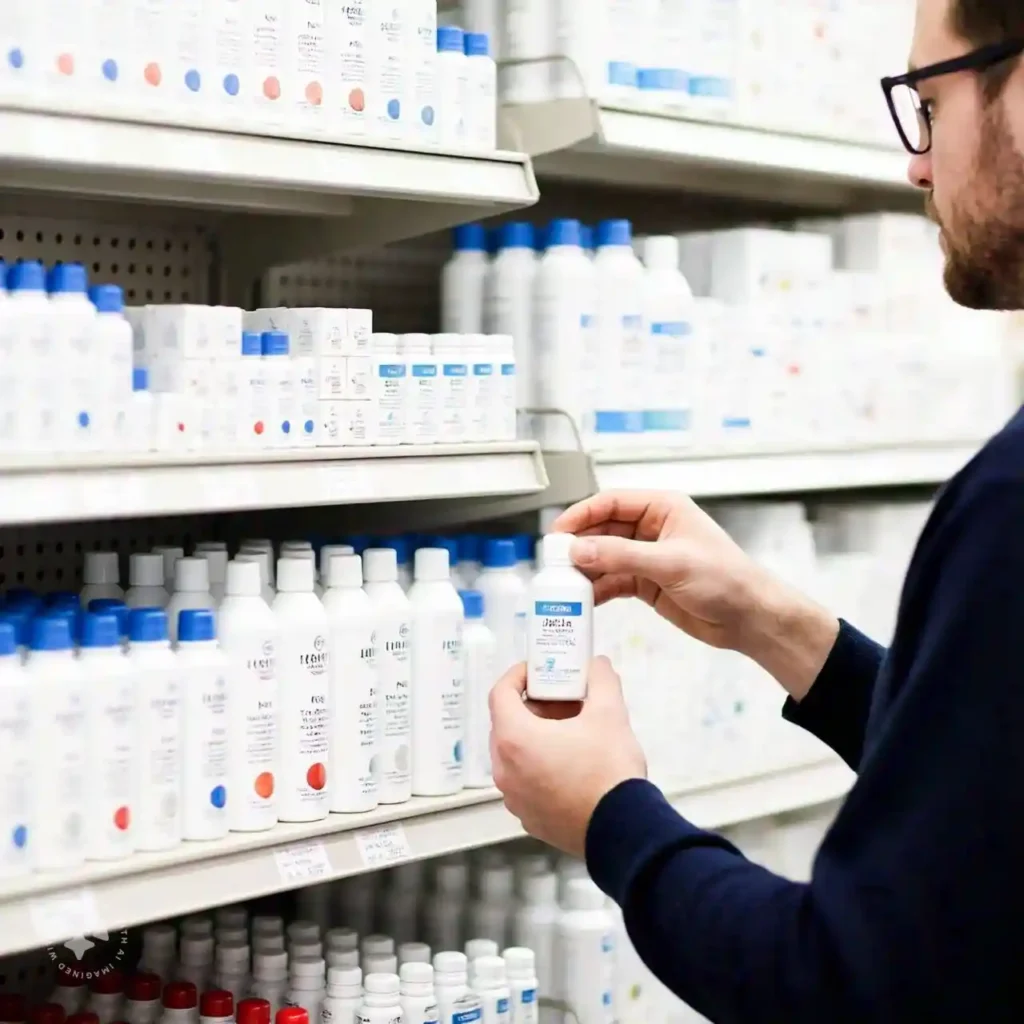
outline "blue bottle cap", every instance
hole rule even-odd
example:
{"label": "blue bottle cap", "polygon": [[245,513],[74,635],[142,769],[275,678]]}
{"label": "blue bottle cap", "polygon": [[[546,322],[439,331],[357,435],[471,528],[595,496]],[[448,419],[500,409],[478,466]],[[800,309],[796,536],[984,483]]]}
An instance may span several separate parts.
{"label": "blue bottle cap", "polygon": [[72,649],[73,631],[72,622],[68,615],[60,614],[48,614],[34,619],[32,625],[30,646],[32,651],[62,651]]}
{"label": "blue bottle cap", "polygon": [[49,273],[47,283],[47,289],[51,294],[86,293],[88,281],[85,268],[80,263],[62,263],[54,266]]}
{"label": "blue bottle cap", "polygon": [[18,643],[18,630],[15,622],[8,618],[0,618],[0,657],[5,657],[13,655],[17,653]]}
{"label": "blue bottle cap", "polygon": [[135,367],[132,373],[132,388],[134,392],[141,392],[148,391],[148,372],[147,368],[141,367]]}
{"label": "blue bottle cap", "polygon": [[440,535],[430,535],[425,537],[420,547],[442,549],[448,552],[450,566],[454,566],[457,562],[458,558],[458,546],[456,538]]}
{"label": "blue bottle cap", "polygon": [[129,622],[129,635],[132,643],[160,642],[168,640],[168,625],[166,612],[159,608],[139,608],[131,611]]}
{"label": "blue bottle cap", "polygon": [[491,538],[485,542],[483,550],[483,565],[488,568],[502,568],[513,567],[516,563],[516,556],[515,545],[512,540]]}
{"label": "blue bottle cap", "polygon": [[411,559],[411,547],[409,538],[402,536],[394,536],[396,537],[378,538],[374,538],[372,542],[369,546],[376,548],[392,548],[396,553],[396,560],[398,565],[406,565],[410,563]]}
{"label": "blue bottle cap", "polygon": [[498,252],[499,246],[499,228],[485,228],[486,236],[486,250],[489,256],[493,256]]}
{"label": "blue bottle cap", "polygon": [[458,561],[463,562],[476,562],[480,560],[480,555],[483,539],[479,534],[462,534],[457,539],[457,545]]}
{"label": "blue bottle cap", "polygon": [[515,546],[517,561],[532,561],[535,554],[535,538],[529,534],[516,534],[512,539]]}
{"label": "blue bottle cap", "polygon": [[261,336],[258,332],[244,331],[241,337],[241,352],[242,356],[258,356],[262,355],[262,343]]}
{"label": "blue bottle cap", "polygon": [[580,246],[580,222],[573,219],[556,219],[549,223],[546,240],[547,248],[559,246]]}
{"label": "blue bottle cap", "polygon": [[453,243],[455,251],[475,251],[482,252],[486,251],[486,232],[484,226],[479,223],[471,223],[457,226],[453,231]]}
{"label": "blue bottle cap", "polygon": [[191,609],[181,611],[179,615],[179,642],[202,642],[216,640],[215,617],[213,611],[208,609]]}
{"label": "blue bottle cap", "polygon": [[464,52],[466,56],[490,56],[490,51],[489,36],[485,33],[467,32],[464,35]]}
{"label": "blue bottle cap", "polygon": [[501,226],[498,231],[499,241],[499,249],[533,249],[535,241],[535,233],[532,224],[525,222],[509,222]]}
{"label": "blue bottle cap", "polygon": [[93,285],[89,290],[89,297],[98,313],[122,313],[124,306],[124,300],[123,291],[119,286],[112,284]]}
{"label": "blue bottle cap", "polygon": [[114,614],[94,613],[90,612],[84,616],[81,644],[82,648],[115,648],[119,646],[121,638],[121,633],[117,618]]}
{"label": "blue bottle cap", "polygon": [[465,617],[468,619],[482,619],[484,616],[484,600],[483,596],[479,591],[471,590],[460,590],[459,595],[462,601]]}
{"label": "blue bottle cap", "polygon": [[88,607],[90,613],[109,615],[114,615],[117,620],[120,638],[128,637],[130,610],[123,600],[109,598],[98,598],[90,601]]}
{"label": "blue bottle cap", "polygon": [[458,26],[438,26],[436,36],[437,52],[455,52],[460,54],[464,52],[464,31]]}
{"label": "blue bottle cap", "polygon": [[17,647],[27,647],[31,639],[32,626],[34,619],[32,611],[26,607],[19,608],[6,608],[0,618],[4,621],[10,623],[15,632]]}
{"label": "blue bottle cap", "polygon": [[289,355],[289,338],[287,333],[280,331],[268,331],[261,334],[261,350],[263,356],[285,356]]}
{"label": "blue bottle cap", "polygon": [[580,240],[581,248],[588,252],[594,250],[594,231],[591,226],[581,224],[580,231]]}
{"label": "blue bottle cap", "polygon": [[43,265],[37,261],[20,261],[8,270],[7,284],[9,291],[17,291],[44,292],[46,288],[46,275]]}
{"label": "blue bottle cap", "polygon": [[598,248],[609,246],[630,246],[632,242],[632,223],[628,220],[622,219],[603,220],[597,226],[597,242]]}

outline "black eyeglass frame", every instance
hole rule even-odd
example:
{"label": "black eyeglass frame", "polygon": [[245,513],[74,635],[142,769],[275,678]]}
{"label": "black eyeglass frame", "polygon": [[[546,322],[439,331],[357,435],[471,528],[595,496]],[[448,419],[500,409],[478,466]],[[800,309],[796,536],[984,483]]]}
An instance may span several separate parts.
{"label": "black eyeglass frame", "polygon": [[893,97],[893,89],[903,86],[915,89],[920,82],[934,78],[966,71],[977,73],[987,71],[996,65],[1024,54],[1024,39],[991,44],[974,50],[959,57],[918,68],[900,75],[882,78],[881,84],[891,116],[903,145],[910,154],[922,155],[930,151],[932,143],[930,119],[925,118],[928,129],[928,145],[922,149],[916,148],[909,139],[901,123]]}

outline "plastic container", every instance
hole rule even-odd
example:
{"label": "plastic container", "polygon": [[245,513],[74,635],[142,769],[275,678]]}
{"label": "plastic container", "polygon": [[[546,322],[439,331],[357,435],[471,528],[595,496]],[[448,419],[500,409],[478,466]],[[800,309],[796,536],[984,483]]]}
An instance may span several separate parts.
{"label": "plastic container", "polygon": [[62,263],[52,267],[48,275],[49,309],[48,322],[53,340],[53,353],[65,382],[66,388],[56,428],[59,441],[79,450],[99,450],[102,446],[101,409],[108,404],[106,392],[109,386],[109,372],[97,373],[98,352],[93,352],[96,311],[87,296],[87,275],[84,267],[76,263]]}
{"label": "plastic container", "polygon": [[0,620],[0,836],[4,837],[0,850],[0,878],[12,878],[30,871],[29,846],[31,836],[29,824],[32,799],[30,769],[32,757],[31,734],[32,712],[32,695],[29,676],[23,666],[18,646],[15,626],[12,622]]}
{"label": "plastic container", "polygon": [[432,960],[432,953],[431,948],[428,944],[421,942],[405,942],[398,946],[397,953],[399,965],[403,966],[408,963],[417,963],[430,964]]}
{"label": "plastic container", "polygon": [[[484,951],[493,955],[510,941],[515,908],[514,873],[510,866],[496,864],[482,868],[478,878],[478,896],[470,906],[469,925],[471,933],[479,939],[491,940],[492,945]],[[479,949],[473,949],[474,955],[479,953]]]}
{"label": "plastic container", "polygon": [[537,258],[534,250],[535,236],[532,225],[525,222],[509,222],[498,228],[498,252],[490,266],[485,283],[485,305],[484,328],[490,334],[512,336],[517,366],[517,408],[535,407],[533,372],[533,296],[537,266]]}
{"label": "plastic container", "polygon": [[485,1024],[511,1024],[511,993],[508,985],[505,961],[497,954],[481,956],[472,961],[473,986],[482,1003],[482,1019]]}
{"label": "plastic container", "polygon": [[120,971],[113,970],[93,978],[89,985],[89,995],[85,1012],[95,1014],[101,1024],[111,1024],[121,1018],[124,999],[124,978]]}
{"label": "plastic container", "polygon": [[467,976],[468,964],[464,953],[453,951],[444,951],[435,954],[433,963],[434,971],[434,986],[441,1024],[471,1024],[482,1019],[482,1005],[478,996],[469,989]]}
{"label": "plastic container", "polygon": [[402,1015],[402,1024],[438,1024],[439,1011],[433,986],[433,967],[428,961],[410,961],[403,964],[400,971],[400,1003]]}
{"label": "plastic container", "polygon": [[255,952],[253,958],[253,981],[251,991],[251,996],[268,1001],[271,1013],[275,1016],[284,1005],[288,979],[288,955],[282,950],[272,952]]}
{"label": "plastic container", "polygon": [[409,385],[408,366],[400,352],[396,334],[376,333],[371,336],[371,368],[374,412],[375,418],[371,431],[371,444],[388,446],[399,445],[405,441],[407,432],[406,421]]}
{"label": "plastic container", "polygon": [[465,87],[464,116],[466,124],[466,145],[474,151],[493,152],[497,147],[497,66],[491,52],[491,44],[487,33],[471,31],[464,34],[465,73]]}
{"label": "plastic container", "polygon": [[163,1011],[160,1017],[162,1024],[198,1024],[198,996],[195,984],[187,981],[174,981],[165,985],[162,998]]}
{"label": "plastic container", "polygon": [[270,608],[276,595],[276,591],[271,581],[274,577],[273,568],[273,552],[259,551],[249,551],[242,549],[236,556],[234,561],[243,562],[253,562],[258,565],[259,569],[261,585],[261,597]]}
{"label": "plastic container", "polygon": [[400,981],[396,974],[370,974],[365,977],[363,1001],[356,1015],[357,1024],[405,1024],[400,1003]]}
{"label": "plastic container", "polygon": [[200,1024],[228,1024],[234,1021],[234,999],[230,992],[222,990],[208,990],[203,992],[200,998]]}
{"label": "plastic container", "polygon": [[354,1024],[357,1012],[362,1002],[362,970],[357,966],[347,968],[329,968],[327,972],[327,986],[326,995],[321,1008],[321,1024]]}
{"label": "plastic container", "polygon": [[215,981],[219,989],[229,993],[237,1004],[248,991],[249,983],[250,951],[246,931],[243,927],[234,941],[223,941],[218,931],[215,953],[215,966],[216,970]]}
{"label": "plastic container", "polygon": [[197,545],[196,556],[202,558],[207,562],[210,591],[215,605],[219,605],[224,598],[228,561],[228,555],[226,550],[201,550]]}
{"label": "plastic container", "polygon": [[510,540],[489,539],[484,544],[482,568],[475,587],[483,596],[485,622],[496,640],[495,667],[496,679],[514,665],[524,660],[526,655],[527,590],[516,568],[516,555],[514,542]]}
{"label": "plastic container", "polygon": [[249,997],[238,1002],[236,1010],[236,1024],[271,1024],[271,1010],[270,1003],[263,999]]}
{"label": "plastic container", "polygon": [[422,333],[400,335],[398,342],[398,351],[406,362],[408,382],[406,390],[405,429],[404,442],[413,445],[433,444],[439,440],[441,413],[441,380],[438,363],[431,350],[430,336]]}
{"label": "plastic container", "polygon": [[[486,237],[483,224],[472,223],[456,227],[453,235],[454,249],[452,255],[443,267],[441,279],[441,323],[443,332],[461,335],[480,334],[484,329],[483,317],[485,284],[488,273],[488,259],[486,251]],[[458,59],[464,59],[460,49]]]}
{"label": "plastic container", "polygon": [[566,907],[559,920],[557,934],[561,980],[561,996],[579,1021],[606,1022],[610,1024],[617,1019],[614,1002],[615,974],[614,920],[606,907],[605,896],[593,882],[584,877],[570,881],[567,891]]}
{"label": "plastic container", "polygon": [[516,555],[516,568],[525,585],[529,587],[532,582],[535,572],[535,538],[530,534],[517,534],[512,538],[515,545]]}
{"label": "plastic container", "polygon": [[184,556],[184,548],[175,546],[157,546],[152,549],[152,553],[162,555],[164,567],[164,585],[169,594],[173,591],[175,578],[175,563]]}
{"label": "plastic container", "polygon": [[366,544],[362,551],[366,551],[366,547],[391,548],[395,551],[397,566],[397,580],[403,591],[408,592],[412,584],[412,546],[408,537],[402,536],[397,537],[375,538],[372,544]]}
{"label": "plastic container", "polygon": [[319,1022],[321,1006],[326,995],[326,964],[321,955],[299,955],[290,957],[289,964],[289,981],[286,1002],[289,1006],[300,1007],[308,1013],[311,1020]]}
{"label": "plastic container", "polygon": [[[172,977],[177,951],[177,931],[173,924],[160,923],[146,926],[142,933],[142,951],[138,967],[142,974],[134,977],[154,976],[161,981]],[[158,987],[157,998],[161,993]]]}
{"label": "plastic container", "polygon": [[440,386],[439,409],[439,427],[438,440],[442,443],[459,443],[469,438],[469,377],[468,346],[463,336],[452,333],[434,335],[431,344],[431,351],[438,364]]}
{"label": "plastic container", "polygon": [[95,551],[86,553],[84,561],[83,574],[84,585],[80,595],[80,600],[83,608],[87,608],[91,600],[104,598],[123,599],[125,595],[120,585],[119,566],[118,556],[116,552]]}
{"label": "plastic container", "polygon": [[468,788],[490,788],[493,784],[490,750],[490,717],[488,704],[490,691],[497,678],[495,670],[496,654],[496,639],[484,620],[484,597],[477,591],[460,591],[460,597],[464,608],[463,653],[465,728],[463,748],[464,768],[464,785]]}
{"label": "plastic container", "polygon": [[520,947],[511,947],[503,951],[502,958],[505,964],[510,995],[510,1016],[511,1024],[538,1024],[539,1017],[538,982],[535,966],[535,954],[531,949]]}
{"label": "plastic container", "polygon": [[163,557],[158,554],[134,553],[129,558],[129,578],[130,588],[125,595],[125,603],[130,608],[165,608],[169,600],[169,595],[164,586],[164,576]]}
{"label": "plastic container", "polygon": [[181,611],[201,609],[213,610],[216,606],[210,591],[208,564],[203,558],[189,557],[180,557],[174,563],[174,585],[173,592],[166,607],[170,634],[172,642],[177,642],[180,616]]}
{"label": "plastic container", "polygon": [[475,588],[477,578],[481,569],[481,556],[484,538],[477,534],[461,534],[457,539],[457,566],[456,573],[461,589],[471,590]]}
{"label": "plastic container", "polygon": [[436,49],[437,141],[441,149],[451,151],[465,150],[469,146],[468,89],[468,70],[464,49],[464,33],[460,27],[448,25],[439,25],[436,34]]}
{"label": "plastic container", "polygon": [[560,990],[556,985],[555,949],[558,923],[561,915],[558,903],[558,876],[553,872],[541,873],[524,878],[522,902],[515,914],[513,932],[517,946],[532,950],[534,954],[539,998],[558,999]]}
{"label": "plastic container", "polygon": [[143,972],[131,975],[125,982],[122,1015],[126,1024],[155,1024],[161,1013],[161,993],[162,985],[160,976],[154,973]]}

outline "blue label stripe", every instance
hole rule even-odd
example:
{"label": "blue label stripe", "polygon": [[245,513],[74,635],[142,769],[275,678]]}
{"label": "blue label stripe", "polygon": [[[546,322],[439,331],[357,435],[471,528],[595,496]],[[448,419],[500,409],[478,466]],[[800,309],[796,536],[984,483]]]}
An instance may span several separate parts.
{"label": "blue label stripe", "polygon": [[516,364],[510,364],[506,363],[501,365],[501,375],[507,377],[516,375]]}
{"label": "blue label stripe", "polygon": [[467,376],[469,367],[465,364],[444,364],[443,369],[443,375],[447,377],[460,377]]}
{"label": "blue label stripe", "polygon": [[643,415],[644,431],[685,431],[690,429],[691,419],[690,410],[646,410]]}
{"label": "blue label stripe", "polygon": [[473,364],[473,372],[474,376],[491,376],[494,372],[494,364],[490,363],[485,363],[481,364]]}
{"label": "blue label stripe", "polygon": [[436,364],[414,364],[412,367],[412,376],[418,378],[432,378],[438,376],[438,368]]}
{"label": "blue label stripe", "polygon": [[624,411],[596,411],[595,416],[595,432],[599,434],[634,434],[643,432],[643,412],[639,411],[632,412]]}
{"label": "blue label stripe", "polygon": [[542,616],[581,616],[583,613],[583,607],[581,602],[565,602],[537,601],[535,604],[535,614]]}
{"label": "blue label stripe", "polygon": [[651,324],[651,333],[660,336],[683,337],[688,336],[693,333],[692,326],[689,322],[656,322]]}
{"label": "blue label stripe", "polygon": [[380,364],[378,370],[379,377],[384,378],[405,378],[408,369],[404,363],[402,364]]}

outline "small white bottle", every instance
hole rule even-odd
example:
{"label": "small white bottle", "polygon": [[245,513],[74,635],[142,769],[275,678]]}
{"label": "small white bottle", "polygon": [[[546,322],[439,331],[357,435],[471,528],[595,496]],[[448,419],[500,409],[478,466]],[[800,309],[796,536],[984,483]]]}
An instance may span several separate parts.
{"label": "small white bottle", "polygon": [[469,149],[492,153],[497,147],[497,68],[490,49],[490,41],[486,33],[468,31],[464,36],[465,71],[466,87],[464,108],[466,123],[466,143]]}
{"label": "small white bottle", "polygon": [[137,790],[138,687],[132,664],[125,655],[121,642],[120,627],[114,614],[86,614],[83,622],[80,661],[86,693],[86,725],[88,752],[86,788],[87,801],[84,842],[86,860],[119,860],[134,852],[134,796]]}
{"label": "small white bottle", "polygon": [[605,896],[589,878],[578,878],[568,882],[566,907],[559,920],[556,942],[556,959],[561,997],[578,1020],[596,1024],[612,1024],[617,1019],[614,1002],[615,982],[615,966],[614,921],[607,909]]}
{"label": "small white bottle", "polygon": [[195,554],[207,562],[211,596],[216,606],[224,599],[228,559],[227,550],[202,550],[197,546]]}
{"label": "small white bottle", "polygon": [[124,985],[123,976],[118,972],[113,971],[96,976],[90,983],[90,991],[85,1012],[94,1013],[102,1024],[111,1024],[120,1018],[124,999]]}
{"label": "small white bottle", "polygon": [[118,556],[116,552],[95,551],[86,553],[84,562],[83,575],[84,586],[79,597],[83,608],[87,608],[91,600],[104,598],[123,599],[125,595],[119,584],[119,571]]}
{"label": "small white bottle", "polygon": [[481,555],[483,539],[479,534],[462,534],[457,539],[457,575],[462,589],[474,589],[481,569]]}
{"label": "small white bottle", "polygon": [[437,22],[437,0],[413,0],[407,7],[409,24],[408,34],[410,71],[409,76],[410,101],[409,120],[411,143],[414,148],[421,146],[436,147],[438,142],[437,101],[437,49],[436,44]]}
{"label": "small white bottle", "polygon": [[169,629],[172,641],[177,641],[180,613],[186,610],[212,610],[216,607],[210,591],[208,568],[207,562],[203,558],[189,557],[181,557],[176,560],[174,566],[174,590],[166,607]]}
{"label": "small white bottle", "polygon": [[83,861],[83,850],[86,767],[87,761],[86,703],[81,667],[74,656],[70,618],[66,615],[52,614],[33,620],[29,658],[26,665],[31,697],[31,785],[35,798],[28,832],[31,837],[30,855],[35,871],[68,870]]}
{"label": "small white bottle", "polygon": [[470,369],[469,398],[470,421],[469,440],[479,442],[495,441],[504,418],[498,406],[502,399],[499,382],[501,366],[493,337],[476,333],[466,339]]}
{"label": "small white bottle", "polygon": [[242,1000],[248,991],[249,983],[250,948],[245,938],[246,932],[242,928],[240,937],[233,942],[222,942],[218,939],[215,951],[215,961],[216,973],[215,982],[219,989],[230,992],[236,1004]]}
{"label": "small white bottle", "polygon": [[232,561],[227,568],[226,596],[219,610],[220,643],[231,669],[229,677],[229,790],[231,797],[228,807],[229,830],[242,832],[261,831],[272,828],[277,822],[275,785],[279,752],[277,656],[278,620],[262,598],[259,566],[255,563]]}
{"label": "small white bottle", "polygon": [[505,961],[498,955],[486,955],[478,958],[472,962],[473,972],[473,986],[480,998],[482,1006],[482,1019],[485,1024],[511,1024],[511,993],[508,984]]}
{"label": "small white bottle", "polygon": [[363,553],[365,590],[374,605],[377,621],[378,695],[381,727],[379,803],[396,804],[406,802],[412,796],[411,762],[411,655],[412,606],[397,581],[397,561],[395,551],[389,548],[371,549]]}
{"label": "small white bottle", "polygon": [[321,955],[299,955],[289,957],[289,984],[286,996],[286,1005],[301,1008],[307,1011],[311,1021],[319,1021],[321,1006],[326,995],[326,964]]}
{"label": "small white bottle", "polygon": [[527,694],[530,699],[549,701],[576,701],[585,699],[590,662],[593,657],[593,584],[573,564],[570,553],[575,538],[569,534],[548,534],[542,541],[542,569],[537,573],[529,590],[528,641],[529,650]]}
{"label": "small white bottle", "polygon": [[465,729],[463,748],[464,768],[464,785],[468,788],[490,788],[493,784],[490,750],[490,718],[488,704],[490,690],[498,677],[495,672],[496,640],[485,621],[483,596],[477,591],[460,591],[466,623],[463,632],[463,654]]}
{"label": "small white bottle", "polygon": [[423,942],[405,942],[398,946],[397,953],[399,965],[403,966],[408,963],[418,963],[429,964],[433,961],[431,947]]}
{"label": "small white bottle", "polygon": [[368,132],[373,139],[400,142],[407,140],[410,133],[411,121],[409,110],[409,73],[411,69],[409,58],[411,24],[408,20],[408,8],[370,2],[367,9],[369,27],[367,34],[367,68]]}
{"label": "small white bottle", "polygon": [[495,362],[496,398],[486,434],[486,439],[492,441],[511,441],[517,438],[517,386],[518,370],[513,338],[508,335],[494,335],[493,339]]}
{"label": "small white bottle", "polygon": [[200,998],[200,1024],[234,1024],[234,999],[231,993],[227,991],[214,989],[203,992]]}
{"label": "small white bottle", "polygon": [[415,582],[408,595],[412,610],[412,791],[414,796],[442,796],[460,792],[463,783],[464,701],[465,696],[462,639],[464,615],[462,603],[450,579],[448,550],[440,548],[420,548],[415,555]]}
{"label": "small white bottle", "polygon": [[163,1010],[160,1018],[161,1024],[198,1024],[198,997],[196,985],[186,980],[176,980],[165,985],[162,997]]}
{"label": "small white bottle", "polygon": [[211,934],[183,933],[180,944],[179,956],[178,979],[192,983],[198,991],[205,991],[213,979],[214,939]]}
{"label": "small white bottle", "polygon": [[290,342],[287,333],[280,331],[266,331],[261,336],[261,360],[266,377],[269,420],[265,434],[269,439],[265,447],[286,449],[299,446],[295,384],[290,355]]}
{"label": "small white bottle", "polygon": [[370,955],[364,958],[362,964],[364,971],[368,974],[393,974],[397,975],[398,969],[397,955],[393,954],[380,954]]}
{"label": "small white bottle", "polygon": [[152,553],[162,555],[164,567],[164,585],[169,594],[173,591],[175,578],[175,565],[178,560],[184,557],[184,549],[180,547],[159,545],[152,549]]}
{"label": "small white bottle", "polygon": [[[130,975],[125,983],[123,1013],[124,1024],[155,1024],[161,1015],[161,974],[143,972]],[[174,954],[172,946],[171,960]]]}
{"label": "small white bottle", "polygon": [[186,609],[181,612],[177,658],[182,673],[183,719],[182,835],[185,840],[206,841],[222,838],[227,834],[228,737],[230,721],[228,663],[217,643],[214,613],[208,609]]}
{"label": "small white bottle", "polygon": [[516,568],[516,555],[514,542],[509,539],[489,539],[484,544],[482,569],[475,586],[483,596],[485,621],[496,640],[495,670],[498,678],[514,665],[524,660],[526,655],[527,590]]}
{"label": "small white bottle", "polygon": [[558,877],[553,871],[526,877],[523,882],[523,901],[516,912],[514,920],[514,938],[517,946],[530,949],[534,952],[538,998],[551,999],[560,998],[560,990],[556,987],[555,948],[557,928],[561,913],[558,904]]}
{"label": "small white bottle", "polygon": [[373,396],[376,421],[371,431],[374,444],[391,446],[403,443],[407,436],[406,418],[409,405],[408,396],[409,387],[408,366],[399,352],[398,338],[395,334],[376,333],[371,336]]}
{"label": "small white bottle", "polygon": [[378,803],[377,759],[380,739],[380,715],[378,685],[376,612],[373,604],[362,588],[362,562],[358,555],[333,555],[326,567],[328,588],[324,594],[323,605],[327,616],[332,657],[330,670],[332,730],[328,775],[331,780],[331,812],[358,813],[374,809]]}
{"label": "small white bottle", "polygon": [[528,948],[518,947],[511,947],[504,950],[502,957],[505,963],[510,994],[511,1024],[538,1024],[539,1017],[538,988],[539,984],[536,974],[534,952]]}
{"label": "small white bottle", "polygon": [[360,955],[364,960],[372,956],[395,955],[395,941],[390,935],[370,933],[364,936],[360,943]]}
{"label": "small white bottle", "polygon": [[321,1024],[355,1024],[356,1014],[362,1002],[362,970],[357,966],[347,968],[329,968],[327,972],[327,991],[321,1010]]}
{"label": "small white bottle", "polygon": [[[437,142],[441,149],[451,152],[464,151],[469,145],[467,112],[468,72],[463,30],[456,26],[438,25],[436,40],[437,52],[436,73],[437,119],[438,123]],[[443,327],[448,331],[455,328]]]}
{"label": "small white bottle", "polygon": [[31,694],[29,677],[24,669],[18,647],[14,623],[0,620],[0,836],[4,837],[0,851],[0,879],[14,877],[27,873],[31,867],[29,859],[31,791],[30,769],[31,759]]}
{"label": "small white bottle", "polygon": [[276,591],[272,582],[274,577],[273,570],[273,553],[265,551],[254,551],[240,550],[234,560],[241,562],[255,562],[259,568],[261,587],[261,597],[270,608],[276,595]]}
{"label": "small white bottle", "polygon": [[278,793],[278,817],[280,821],[298,822],[322,820],[330,811],[328,767],[331,723],[329,622],[323,606],[313,593],[314,569],[312,560],[282,557],[277,564],[278,591],[272,609],[278,622],[279,652],[277,660],[280,710],[280,785]]}
{"label": "small white bottle", "polygon": [[182,681],[179,663],[170,646],[166,613],[160,608],[139,608],[131,613],[129,624],[130,645],[128,658],[137,687],[138,741],[136,745],[137,768],[135,772],[138,784],[135,815],[135,844],[138,851],[153,852],[173,848],[182,839],[181,799],[182,729]]}
{"label": "small white bottle", "polygon": [[125,595],[125,603],[130,609],[141,608],[165,608],[169,600],[169,596],[164,586],[164,566],[162,554],[135,553],[129,557],[129,578],[130,588]]}
{"label": "small white bottle", "polygon": [[467,864],[457,861],[445,861],[438,862],[434,882],[434,892],[428,897],[424,909],[424,934],[432,948],[450,949],[460,944],[469,876]]}
{"label": "small white bottle", "polygon": [[464,336],[482,333],[484,326],[484,304],[485,286],[489,265],[486,249],[486,233],[482,224],[472,223],[455,227],[453,234],[453,253],[442,269],[441,282],[441,324],[443,332]]}
{"label": "small white bottle", "polygon": [[405,443],[417,445],[436,443],[439,438],[441,389],[438,362],[431,352],[430,336],[424,334],[405,334],[399,337],[398,349],[407,366],[407,379],[405,425]]}
{"label": "small white bottle", "polygon": [[508,865],[495,865],[482,868],[478,880],[478,897],[470,906],[469,926],[472,933],[482,939],[489,939],[499,950],[510,941],[515,908],[514,901],[514,870]]}
{"label": "small white bottle", "polygon": [[482,1005],[480,999],[468,986],[468,963],[464,954],[456,951],[444,951],[435,954],[433,963],[435,995],[438,1003],[440,1024],[469,1024],[482,1020]]}
{"label": "small white bottle", "polygon": [[[558,52],[554,40],[555,24],[555,12],[550,0],[508,0],[506,11],[506,27],[503,56],[511,65],[507,70],[507,78],[503,77],[503,102],[511,104],[542,103],[552,98],[552,68],[550,58]],[[518,61],[531,62],[517,65]]]}
{"label": "small white bottle", "polygon": [[365,977],[363,1001],[356,1015],[357,1024],[404,1024],[400,998],[400,981],[396,974],[370,974]]}
{"label": "small white bottle", "polygon": [[63,1008],[68,1016],[84,1011],[88,991],[84,979],[73,977],[63,972],[58,972],[54,987],[49,996],[49,1001]]}
{"label": "small white bottle", "polygon": [[253,982],[251,992],[252,996],[269,1002],[272,1014],[276,1017],[277,1012],[284,1006],[288,979],[288,955],[283,950],[272,952],[255,952],[253,958]]}
{"label": "small white bottle", "polygon": [[400,972],[400,1002],[402,1014],[402,1024],[438,1024],[439,1012],[433,985],[433,967],[429,962],[411,961],[402,965]]}
{"label": "small white bottle", "polygon": [[457,443],[467,440],[469,435],[468,385],[469,370],[467,356],[467,347],[461,335],[453,334],[439,334],[434,336],[431,343],[432,353],[438,364],[440,386],[439,407],[439,427],[438,440],[442,443]]}
{"label": "small white bottle", "polygon": [[469,964],[470,976],[472,981],[476,961],[484,957],[496,957],[500,948],[499,944],[490,938],[478,938],[468,939],[465,945],[465,953]]}

